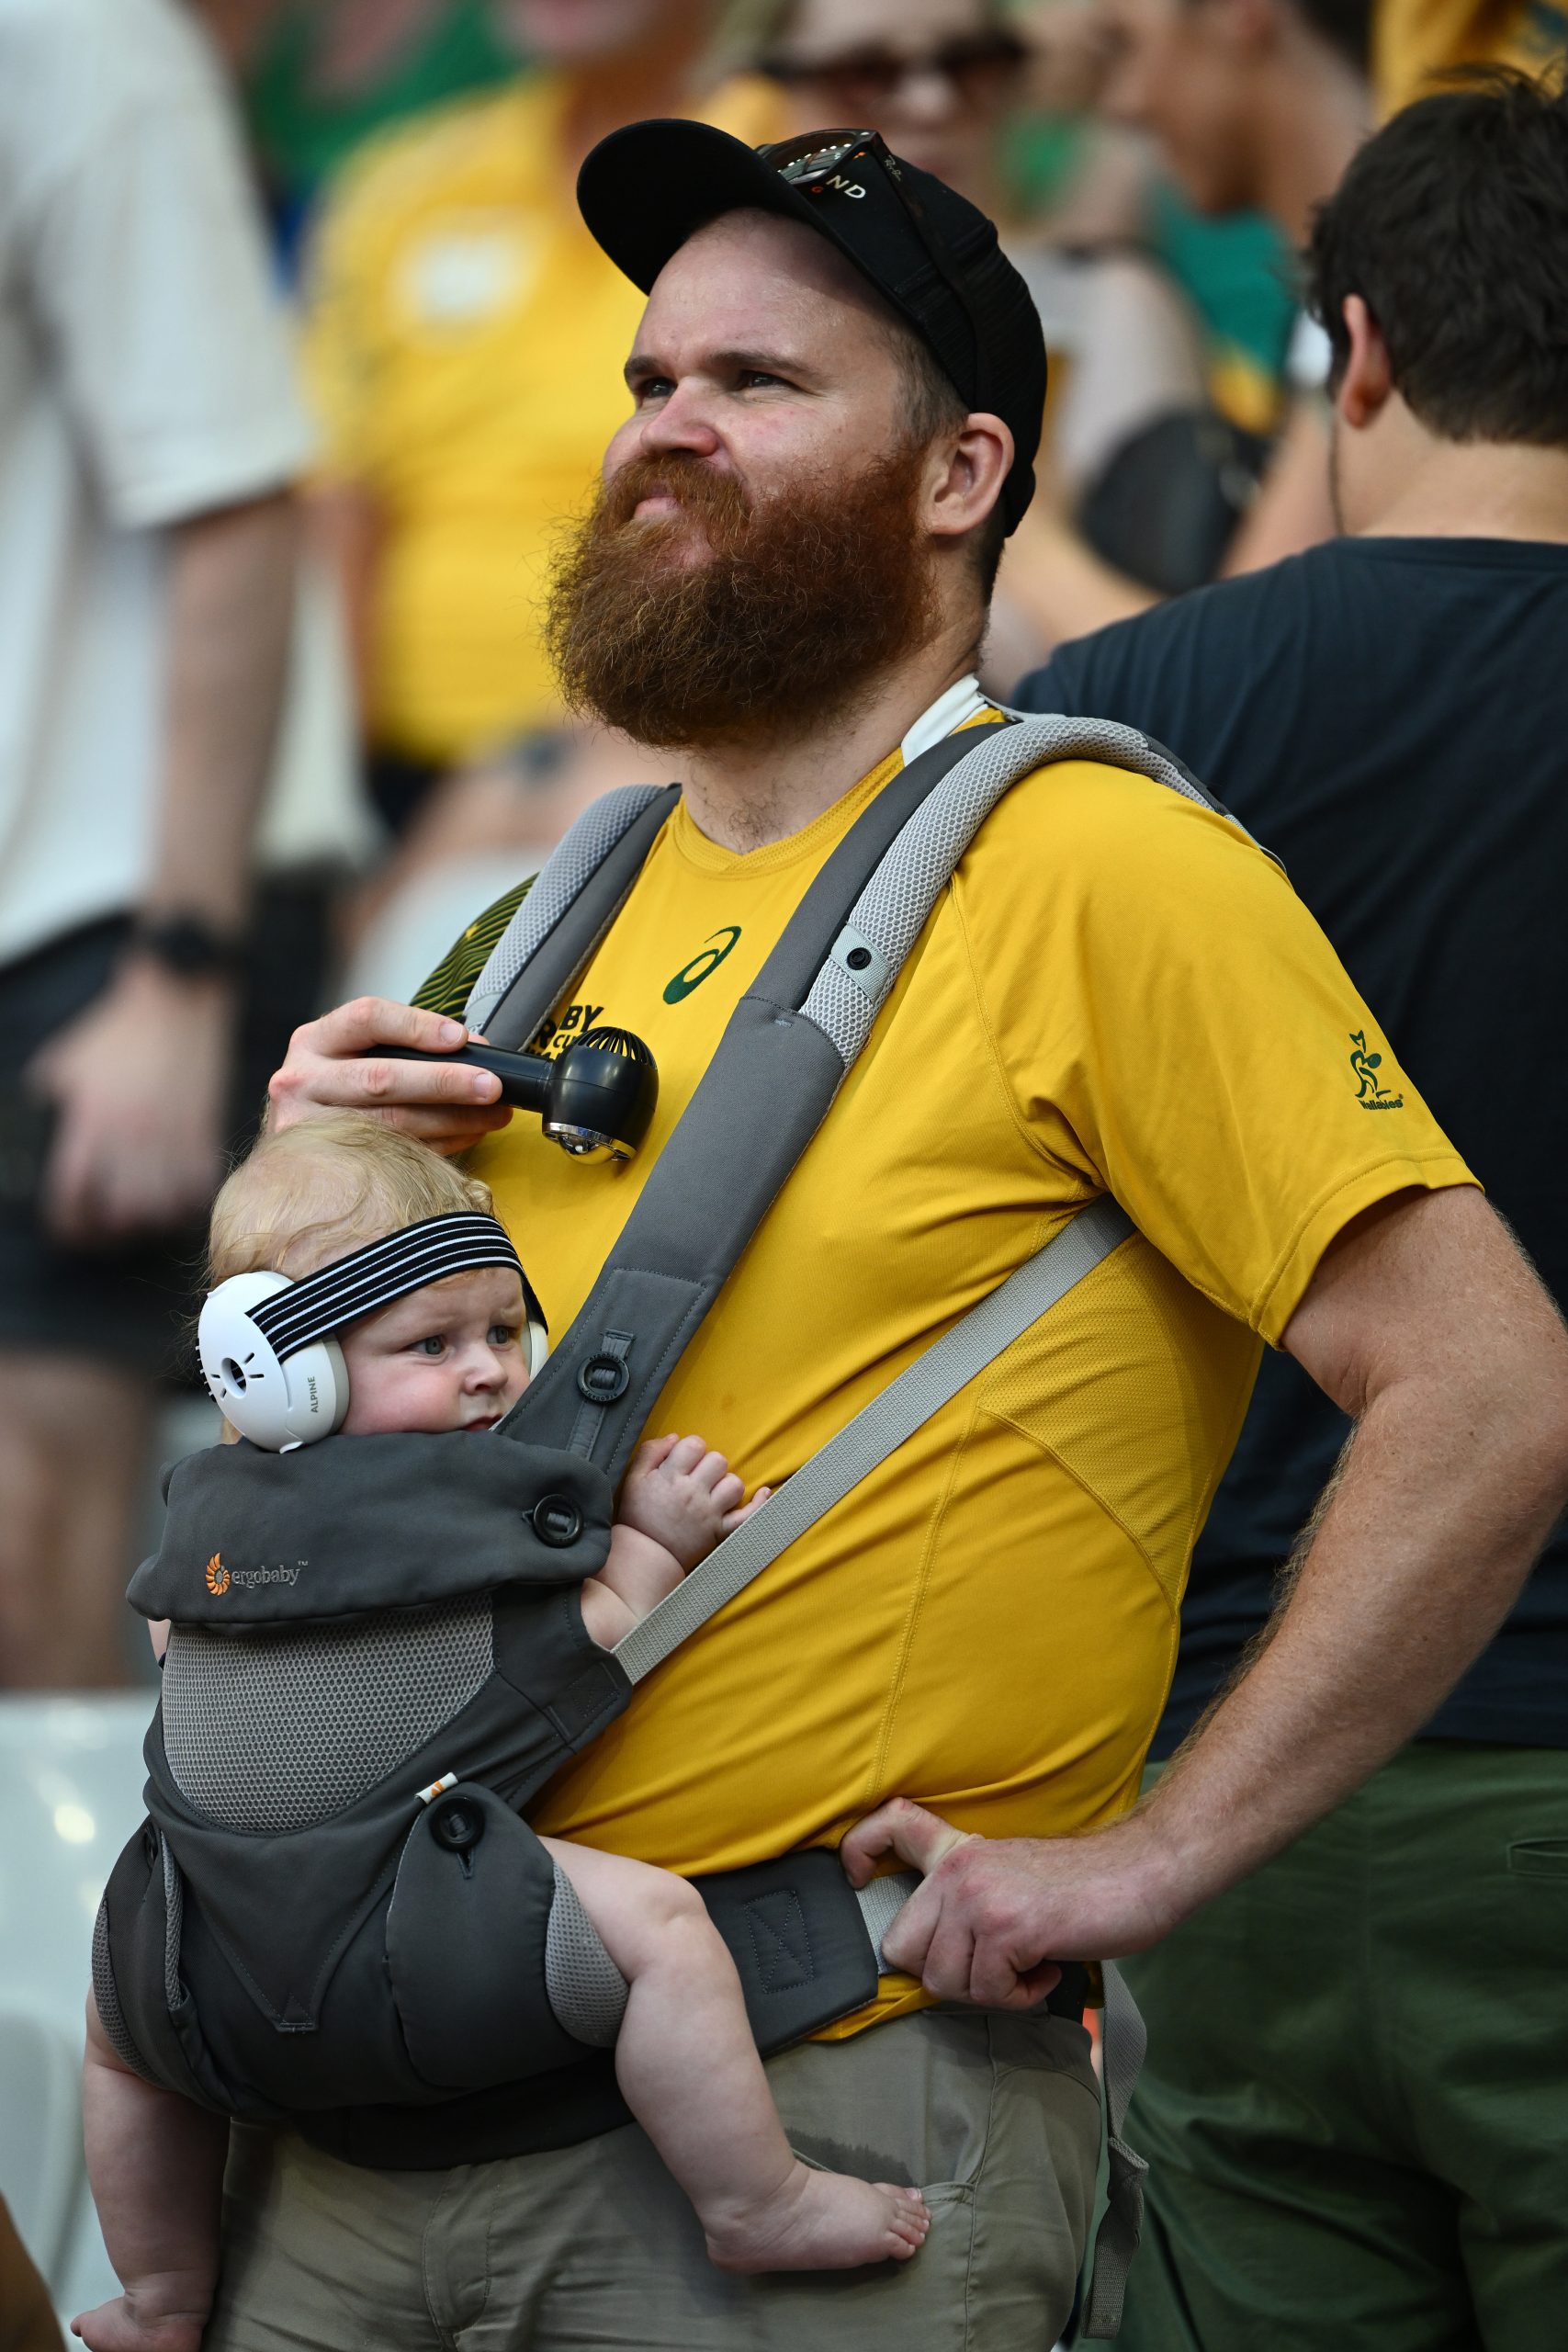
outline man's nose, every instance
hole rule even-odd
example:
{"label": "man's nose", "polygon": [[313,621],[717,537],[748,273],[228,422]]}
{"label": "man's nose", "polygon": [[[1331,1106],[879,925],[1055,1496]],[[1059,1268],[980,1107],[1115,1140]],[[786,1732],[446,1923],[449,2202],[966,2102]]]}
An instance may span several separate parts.
{"label": "man's nose", "polygon": [[704,458],[716,455],[722,445],[712,413],[712,395],[695,383],[688,381],[678,384],[669,397],[649,412],[641,427],[639,454],[655,457],[682,453]]}

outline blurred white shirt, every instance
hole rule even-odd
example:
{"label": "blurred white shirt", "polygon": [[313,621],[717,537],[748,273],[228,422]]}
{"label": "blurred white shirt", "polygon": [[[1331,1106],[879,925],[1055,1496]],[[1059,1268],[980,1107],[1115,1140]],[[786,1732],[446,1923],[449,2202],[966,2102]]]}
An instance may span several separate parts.
{"label": "blurred white shirt", "polygon": [[8,961],[79,924],[135,904],[148,866],[161,766],[166,646],[168,526],[288,484],[303,469],[311,447],[237,128],[214,56],[177,0],[0,0],[0,961]]}

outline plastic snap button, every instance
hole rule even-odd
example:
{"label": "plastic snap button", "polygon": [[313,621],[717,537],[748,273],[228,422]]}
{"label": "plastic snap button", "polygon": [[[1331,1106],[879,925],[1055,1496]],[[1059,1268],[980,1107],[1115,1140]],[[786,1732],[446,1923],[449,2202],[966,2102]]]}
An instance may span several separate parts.
{"label": "plastic snap button", "polygon": [[484,1815],[479,1807],[468,1800],[458,1797],[434,1809],[430,1821],[431,1835],[444,1849],[458,1854],[466,1853],[479,1842],[485,1828]]}
{"label": "plastic snap button", "polygon": [[575,1543],[581,1532],[582,1523],[581,1512],[569,1498],[558,1494],[550,1494],[541,1498],[529,1515],[535,1532],[542,1543],[553,1548],[566,1548]]}
{"label": "plastic snap button", "polygon": [[858,946],[849,950],[845,957],[845,962],[848,968],[853,971],[862,971],[867,968],[873,960],[871,951],[863,946]]}
{"label": "plastic snap button", "polygon": [[625,1393],[629,1385],[629,1370],[623,1358],[603,1351],[588,1359],[580,1368],[577,1377],[577,1385],[582,1396],[590,1401],[603,1405],[614,1402]]}

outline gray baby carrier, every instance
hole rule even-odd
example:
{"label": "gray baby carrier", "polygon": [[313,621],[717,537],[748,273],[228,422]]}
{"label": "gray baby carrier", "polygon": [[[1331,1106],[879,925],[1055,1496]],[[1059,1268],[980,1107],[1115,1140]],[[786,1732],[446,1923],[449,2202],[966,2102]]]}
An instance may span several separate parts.
{"label": "gray baby carrier", "polygon": [[[907,1370],[609,1654],[585,1635],[579,1588],[605,1561],[617,1484],[671,1371],[824,1116],[964,848],[1010,784],[1048,762],[1077,757],[1131,768],[1213,808],[1203,789],[1156,744],[1111,723],[1043,719],[962,731],[921,755],[879,792],[825,865],[726,1033],[578,1317],[516,1407],[487,1441],[463,1434],[341,1437],[282,1456],[240,1444],[193,1456],[172,1473],[164,1543],[130,1588],[135,1608],[173,1621],[159,1707],[146,1741],[148,1820],[115,1866],[95,1930],[94,1983],[104,2026],[127,2064],[225,2114],[290,2123],[339,2156],[389,2168],[446,2165],[568,2144],[625,2120],[609,2061],[626,1987],[523,1815],[549,1777],[622,1713],[638,1681],[1131,1233],[1114,1202],[1097,1202]],[[911,1883],[884,1878],[857,1898],[829,1849],[696,1882],[737,1962],[759,2047],[771,2052],[862,2006],[875,1995],[880,1936]],[[612,922],[678,795],[675,786],[613,792],[573,827],[525,899],[472,992],[467,1018],[497,1046],[525,1046],[547,1028]],[[1113,2237],[1125,2256],[1136,2237],[1137,2182],[1118,2138],[1125,2092],[1112,2084]],[[1052,2006],[1081,2014],[1084,1972],[1069,1969]]]}

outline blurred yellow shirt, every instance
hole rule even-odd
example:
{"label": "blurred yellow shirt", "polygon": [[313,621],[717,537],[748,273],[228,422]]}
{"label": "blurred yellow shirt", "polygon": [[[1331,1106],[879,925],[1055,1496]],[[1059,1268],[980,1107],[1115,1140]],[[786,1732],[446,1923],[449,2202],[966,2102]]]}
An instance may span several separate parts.
{"label": "blurred yellow shirt", "polygon": [[1372,67],[1380,114],[1386,116],[1441,85],[1429,78],[1448,68],[1484,62],[1506,63],[1538,75],[1554,63],[1561,65],[1568,50],[1568,8],[1558,0],[1378,0],[1372,28]]}
{"label": "blurred yellow shirt", "polygon": [[[1328,1242],[1360,1210],[1398,1190],[1473,1181],[1392,1057],[1329,945],[1279,870],[1225,819],[1121,769],[1064,762],[1017,784],[985,825],[935,908],[835,1105],[664,1390],[649,1429],[701,1432],[746,1478],[778,1486],[897,1373],[1094,1196],[1112,1191],[1140,1232],[640,1687],[628,1711],[555,1781],[531,1815],[538,1828],[691,1872],[735,1867],[839,1836],[890,1793],[917,1797],[964,1828],[1008,1836],[1074,1832],[1129,1807],[1168,1685],[1189,1555],[1246,1411],[1262,1339],[1277,1342]],[[572,1163],[522,1116],[474,1153],[558,1334],[575,1314],[741,997],[831,849],[901,760],[896,752],[802,833],[742,856],[716,846],[678,806],[556,1034],[558,1045],[597,1021],[627,1026],[652,1046],[661,1079],[656,1124],[638,1160],[615,1171]],[[887,1979],[875,2015],[919,2001],[918,1986]]]}
{"label": "blurred yellow shirt", "polygon": [[[539,639],[542,594],[558,526],[586,504],[608,439],[630,410],[622,373],[645,299],[595,245],[576,210],[573,171],[561,154],[562,80],[542,74],[386,134],[344,175],[322,218],[307,285],[306,372],[324,438],[324,478],[365,489],[376,501],[382,532],[371,621],[368,733],[382,748],[447,761],[558,716],[558,703]],[[775,134],[773,94],[757,81],[735,80],[716,91],[703,118],[755,144]]]}

